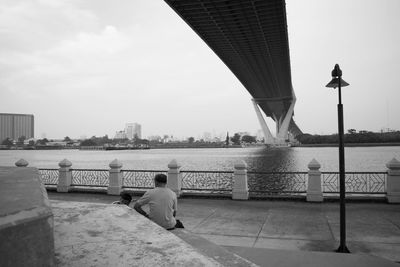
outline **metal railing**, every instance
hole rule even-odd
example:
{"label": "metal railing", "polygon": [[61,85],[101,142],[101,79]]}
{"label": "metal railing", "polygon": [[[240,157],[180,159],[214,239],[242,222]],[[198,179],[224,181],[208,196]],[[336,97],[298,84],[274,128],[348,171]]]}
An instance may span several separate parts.
{"label": "metal railing", "polygon": [[39,169],[39,171],[40,177],[44,185],[58,185],[59,171],[58,169],[48,169],[42,168],[44,169]]}
{"label": "metal railing", "polygon": [[233,171],[181,171],[182,179],[182,191],[206,191],[212,193],[224,193],[232,191],[233,179]]}
{"label": "metal railing", "polygon": [[249,193],[254,195],[273,194],[297,194],[306,193],[307,187],[307,182],[308,172],[247,172],[248,178]]}
{"label": "metal railing", "polygon": [[163,174],[167,175],[167,171],[145,170],[121,170],[122,176],[122,188],[126,188],[147,189],[154,188],[154,176],[157,174]]}
{"label": "metal railing", "polygon": [[[256,196],[260,195],[303,194],[307,192],[308,172],[248,172],[248,185],[250,194]],[[233,187],[234,175],[234,171],[185,171],[180,171],[182,178],[182,191],[190,192],[231,193]],[[387,172],[346,172],[346,193],[353,194],[385,194],[387,190],[386,186]],[[87,187],[107,187],[109,184],[109,170],[105,169],[71,169],[72,175],[72,186]],[[154,188],[154,176],[159,173],[167,174],[167,171],[149,170],[121,170],[122,176],[122,188],[145,189]],[[339,172],[321,172],[321,180],[323,193],[335,194],[339,193]],[[57,186],[59,178],[59,169],[40,168],[39,172],[42,182],[48,186]]]}
{"label": "metal railing", "polygon": [[107,187],[109,184],[109,170],[101,169],[72,169],[72,180],[71,185],[74,186],[97,187]]}
{"label": "metal railing", "polygon": [[[386,186],[387,172],[345,172],[345,183],[346,193],[353,194],[382,194],[386,193]],[[339,193],[339,172],[322,172],[322,185],[324,193]]]}

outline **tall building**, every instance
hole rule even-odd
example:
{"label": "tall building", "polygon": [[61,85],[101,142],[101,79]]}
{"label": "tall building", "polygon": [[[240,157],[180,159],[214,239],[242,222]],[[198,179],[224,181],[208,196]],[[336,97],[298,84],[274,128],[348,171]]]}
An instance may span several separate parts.
{"label": "tall building", "polygon": [[141,125],[137,123],[127,123],[125,127],[125,132],[128,139],[132,139],[136,136],[135,135],[140,139],[142,138],[141,131]]}
{"label": "tall building", "polygon": [[126,139],[127,137],[125,131],[117,131],[115,135],[114,139]]}
{"label": "tall building", "polygon": [[7,138],[10,138],[17,141],[19,137],[23,136],[27,139],[34,138],[34,116],[30,114],[18,114],[4,113],[0,113],[0,142]]}

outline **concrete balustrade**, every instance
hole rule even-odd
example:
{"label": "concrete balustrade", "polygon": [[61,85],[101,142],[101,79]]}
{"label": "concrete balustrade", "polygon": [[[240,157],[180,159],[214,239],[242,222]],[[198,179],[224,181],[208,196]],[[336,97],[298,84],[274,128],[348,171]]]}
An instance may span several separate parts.
{"label": "concrete balustrade", "polygon": [[239,161],[241,162],[237,162],[234,166],[234,174],[232,194],[232,199],[237,200],[248,200],[249,196],[248,184],[247,171],[247,164],[243,161]]}
{"label": "concrete balustrade", "polygon": [[387,169],[388,167],[387,184],[387,201],[390,203],[400,203],[400,162],[395,158],[394,158],[386,164]]}
{"label": "concrete balustrade", "polygon": [[121,193],[122,189],[122,185],[123,177],[121,171],[123,165],[122,164],[118,159],[114,159],[109,165],[110,168],[109,173],[109,184],[107,192],[107,194],[112,195],[118,195]]}
{"label": "concrete balustrade", "polygon": [[319,170],[321,166],[319,162],[315,159],[312,159],[310,163],[308,165],[309,170],[308,173],[308,180],[307,191],[306,200],[309,202],[322,202],[323,200],[323,196],[321,182],[321,173]]}
{"label": "concrete balustrade", "polygon": [[175,159],[173,159],[168,165],[168,175],[167,184],[168,188],[169,188],[176,193],[176,194],[178,198],[182,194],[181,190],[182,186],[182,176],[180,172],[181,167]]}
{"label": "concrete balustrade", "polygon": [[[321,165],[316,159],[312,159],[308,166],[309,167],[306,196],[306,201],[311,202],[321,202],[324,200],[322,186],[323,182],[322,180]],[[400,203],[400,162],[394,158],[386,164],[387,169],[386,194],[387,201],[390,203]],[[239,200],[245,200],[249,199],[249,195],[247,171],[247,165],[243,160],[234,164],[234,171],[232,189],[232,199]],[[109,185],[106,193],[113,195],[119,195],[122,191],[123,175],[121,171],[123,165],[118,159],[114,159],[109,165]],[[168,181],[167,185],[179,198],[182,194],[182,181],[181,166],[174,158],[168,165]],[[72,163],[67,159],[63,159],[59,164],[59,172],[58,177],[57,192],[70,192],[72,181]],[[21,159],[14,163],[18,167],[26,167],[30,164],[26,160]]]}
{"label": "concrete balustrade", "polygon": [[58,164],[60,168],[59,169],[59,178],[57,188],[57,192],[67,192],[70,190],[72,181],[72,175],[71,168],[72,164],[69,160],[65,159]]}

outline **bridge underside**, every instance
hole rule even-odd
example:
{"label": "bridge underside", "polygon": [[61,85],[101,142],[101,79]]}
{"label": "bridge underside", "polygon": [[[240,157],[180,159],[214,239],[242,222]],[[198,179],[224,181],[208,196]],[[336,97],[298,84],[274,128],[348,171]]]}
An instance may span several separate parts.
{"label": "bridge underside", "polygon": [[[302,132],[293,120],[294,106],[296,100],[292,86],[285,3],[283,0],[165,0],[176,12],[208,45],[220,58],[241,82],[253,98],[253,102],[265,136],[266,143],[281,143],[288,139],[288,132],[295,136]],[[277,126],[276,137],[272,136],[264,119],[264,115],[273,119]]]}

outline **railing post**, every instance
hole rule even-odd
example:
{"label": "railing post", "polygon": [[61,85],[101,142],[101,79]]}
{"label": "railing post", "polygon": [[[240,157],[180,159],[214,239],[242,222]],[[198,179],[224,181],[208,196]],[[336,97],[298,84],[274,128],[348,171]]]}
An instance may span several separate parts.
{"label": "railing post", "polygon": [[394,158],[386,164],[387,168],[388,168],[387,183],[387,201],[390,203],[400,203],[400,162],[395,158]]}
{"label": "railing post", "polygon": [[178,163],[174,158],[168,165],[168,175],[167,184],[168,188],[169,188],[176,193],[176,194],[178,198],[181,194],[181,190],[182,178],[180,171],[181,166]]}
{"label": "railing post", "polygon": [[314,159],[312,159],[312,160],[308,165],[309,170],[308,173],[308,183],[306,200],[309,202],[322,202],[323,200],[323,196],[321,182],[321,177],[322,179],[321,173],[319,170],[321,166],[319,162]]}
{"label": "railing post", "polygon": [[243,161],[241,161],[234,164],[234,177],[232,195],[232,199],[237,200],[247,200],[249,197],[248,187],[247,170],[247,164]]}
{"label": "railing post", "polygon": [[19,167],[27,167],[29,164],[27,161],[21,158],[21,159],[16,162],[15,163],[16,166]]}
{"label": "railing post", "polygon": [[112,195],[118,195],[121,193],[122,189],[122,172],[121,174],[122,163],[116,159],[114,159],[109,165],[110,168],[109,173],[109,184],[107,192],[107,194]]}
{"label": "railing post", "polygon": [[59,167],[59,178],[57,188],[57,192],[68,192],[71,186],[72,180],[72,173],[70,168],[72,165],[72,164],[69,160],[65,159],[58,163]]}

